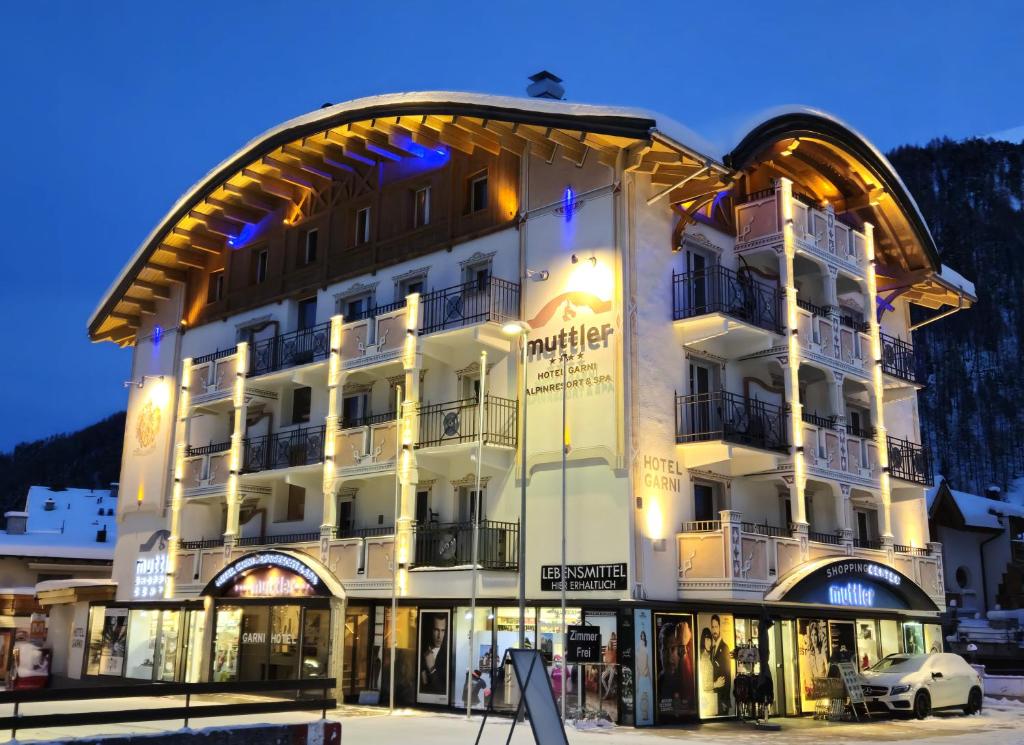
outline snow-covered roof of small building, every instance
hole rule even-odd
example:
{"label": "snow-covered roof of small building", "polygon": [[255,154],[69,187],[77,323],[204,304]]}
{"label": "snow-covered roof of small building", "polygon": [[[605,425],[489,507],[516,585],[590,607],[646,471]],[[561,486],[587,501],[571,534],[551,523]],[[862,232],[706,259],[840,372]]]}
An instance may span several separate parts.
{"label": "snow-covered roof of small building", "polygon": [[[117,498],[108,490],[96,490],[73,488],[56,491],[44,486],[31,486],[26,499],[27,527],[23,534],[0,531],[0,556],[102,560],[112,560],[116,541],[116,518]],[[97,542],[97,532],[106,528],[106,542]]]}
{"label": "snow-covered roof of small building", "polygon": [[926,492],[927,508],[931,511],[938,495],[942,489],[947,491],[961,514],[966,527],[979,528],[993,530],[1001,530],[1005,528],[1005,523],[1000,523],[1000,516],[1010,516],[1024,518],[1024,507],[1017,505],[949,488],[945,481],[941,481]]}

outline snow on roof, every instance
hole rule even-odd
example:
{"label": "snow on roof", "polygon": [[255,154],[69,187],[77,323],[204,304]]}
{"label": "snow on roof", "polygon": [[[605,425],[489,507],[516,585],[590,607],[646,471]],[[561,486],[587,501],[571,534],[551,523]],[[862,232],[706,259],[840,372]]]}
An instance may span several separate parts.
{"label": "snow on roof", "polygon": [[77,579],[48,580],[37,583],[35,587],[35,592],[39,592],[68,589],[82,587],[117,586],[117,581],[106,578],[97,578],[93,579],[81,578]]}
{"label": "snow on roof", "polygon": [[[966,525],[972,527],[1002,530],[1006,525],[1000,522],[1000,516],[1024,517],[1024,507],[1006,502],[952,489],[947,489],[952,497],[963,517]],[[944,481],[940,481],[938,485],[927,490],[926,495],[927,506],[930,510]]]}
{"label": "snow on roof", "polygon": [[[26,499],[27,528],[25,534],[12,534],[0,530],[0,555],[13,556],[112,560],[116,541],[116,516],[117,498],[112,496],[110,491],[73,488],[57,491],[44,486],[31,486]],[[107,532],[106,543],[96,542],[97,531],[104,528]]]}
{"label": "snow on roof", "polygon": [[963,294],[973,300],[977,299],[974,283],[971,282],[947,265],[942,264],[938,276],[939,279],[954,288],[963,292]]}

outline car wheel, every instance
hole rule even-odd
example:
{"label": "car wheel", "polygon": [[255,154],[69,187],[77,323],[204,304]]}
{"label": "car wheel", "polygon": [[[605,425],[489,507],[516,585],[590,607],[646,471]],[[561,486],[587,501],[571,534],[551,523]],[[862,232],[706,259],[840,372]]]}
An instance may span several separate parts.
{"label": "car wheel", "polygon": [[915,717],[920,720],[928,717],[931,711],[931,706],[930,697],[928,693],[924,691],[919,691],[915,697],[914,701],[913,712]]}
{"label": "car wheel", "polygon": [[966,706],[964,708],[964,713],[967,715],[973,715],[978,713],[982,710],[983,702],[983,696],[981,690],[975,687],[971,689]]}

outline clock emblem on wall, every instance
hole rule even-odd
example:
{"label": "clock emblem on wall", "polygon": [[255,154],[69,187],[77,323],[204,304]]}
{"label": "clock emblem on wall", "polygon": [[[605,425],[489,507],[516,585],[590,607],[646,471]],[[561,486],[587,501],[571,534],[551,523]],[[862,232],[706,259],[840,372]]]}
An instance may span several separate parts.
{"label": "clock emblem on wall", "polygon": [[135,435],[138,448],[136,454],[142,455],[154,446],[161,422],[161,409],[152,401],[147,401],[142,407],[137,417],[135,427]]}

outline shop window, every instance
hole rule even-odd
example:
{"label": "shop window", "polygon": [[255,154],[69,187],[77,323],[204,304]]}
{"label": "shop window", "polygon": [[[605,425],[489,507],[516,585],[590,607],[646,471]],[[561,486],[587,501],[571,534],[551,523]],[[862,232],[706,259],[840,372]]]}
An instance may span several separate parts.
{"label": "shop window", "polygon": [[856,640],[858,669],[865,670],[877,663],[880,658],[880,645],[877,621],[872,619],[857,619],[856,624]]}
{"label": "shop window", "polygon": [[917,654],[924,654],[927,650],[925,643],[923,625],[918,622],[903,622],[902,629],[903,652],[910,655]]}
{"label": "shop window", "polygon": [[899,625],[897,621],[893,620],[879,620],[881,650],[880,654],[882,658],[900,652]]}
{"label": "shop window", "polygon": [[471,176],[467,181],[467,213],[473,213],[486,209],[488,205],[488,176],[486,170]]}
{"label": "shop window", "polygon": [[144,680],[153,680],[160,611],[135,609],[130,612],[127,639],[127,651],[125,677]]}
{"label": "shop window", "polygon": [[[395,700],[397,704],[411,705],[416,703],[419,674],[417,655],[417,624],[419,612],[417,608],[403,607],[398,609],[395,630],[396,657]],[[380,627],[380,634],[375,630],[371,659],[381,659],[381,664],[375,670],[369,686],[375,690],[384,691],[390,688],[391,630],[391,609],[378,607],[378,611],[383,611],[383,621]]]}
{"label": "shop window", "polygon": [[203,656],[199,650],[203,641],[206,619],[206,610],[194,610],[187,613],[187,626],[188,632],[187,637],[188,649],[193,650],[192,653],[186,655],[187,664],[185,665],[184,676],[185,682],[200,682],[203,678],[202,660]]}
{"label": "shop window", "polygon": [[328,673],[329,645],[330,637],[330,621],[331,611],[324,609],[306,609],[304,613],[302,637],[301,661],[302,665],[301,678],[315,678],[326,677]]}
{"label": "shop window", "polygon": [[483,710],[488,703],[483,691],[505,687],[499,671],[501,659],[496,658],[497,652],[493,643],[492,631],[495,614],[491,607],[477,607],[474,615],[469,607],[457,607],[455,613],[455,661],[453,703],[460,710],[465,711],[468,698],[473,709]]}
{"label": "shop window", "polygon": [[314,263],[317,259],[319,230],[315,229],[310,229],[305,234],[303,261],[306,265]]}
{"label": "shop window", "polygon": [[828,624],[827,619],[797,619],[798,665],[800,681],[800,696],[801,708],[804,713],[814,711],[818,693],[824,685],[821,680],[827,678],[828,670],[829,644]]}
{"label": "shop window", "polygon": [[209,273],[208,284],[207,303],[213,303],[222,299],[224,287],[224,271],[220,270]]}
{"label": "shop window", "polygon": [[702,719],[736,715],[732,691],[733,681],[735,677],[732,655],[735,648],[734,620],[731,614],[716,614],[701,613],[696,616],[697,639],[699,712]]}
{"label": "shop window", "polygon": [[416,189],[413,193],[413,227],[418,228],[428,225],[430,221],[430,197],[431,191],[429,186]]}
{"label": "shop window", "polygon": [[452,637],[451,611],[447,609],[421,609],[419,613],[417,657],[417,688],[416,699],[418,703],[449,704],[449,666],[451,662]]}
{"label": "shop window", "polygon": [[267,677],[272,680],[288,680],[298,677],[299,667],[299,641],[301,608],[296,605],[276,605],[270,608],[270,618],[269,659]]}
{"label": "shop window", "polygon": [[295,484],[289,484],[288,489],[286,509],[285,517],[284,521],[291,522],[302,521],[304,518],[304,512],[306,497],[306,488]]}
{"label": "shop window", "polygon": [[122,677],[124,670],[124,664],[127,641],[128,608],[109,608],[102,606],[95,606],[90,609],[89,649],[86,670],[87,674],[94,675]]}
{"label": "shop window", "polygon": [[214,645],[212,664],[212,674],[211,681],[216,682],[230,682],[239,680],[238,671],[241,638],[242,608],[238,607],[221,607],[216,610],[215,622]]}
{"label": "shop window", "polygon": [[368,206],[358,210],[356,214],[356,221],[355,244],[357,246],[369,243],[371,235],[371,208]]}
{"label": "shop window", "polygon": [[311,407],[311,395],[312,391],[311,387],[304,386],[293,389],[292,393],[292,411],[291,424],[307,423],[310,421]]}

